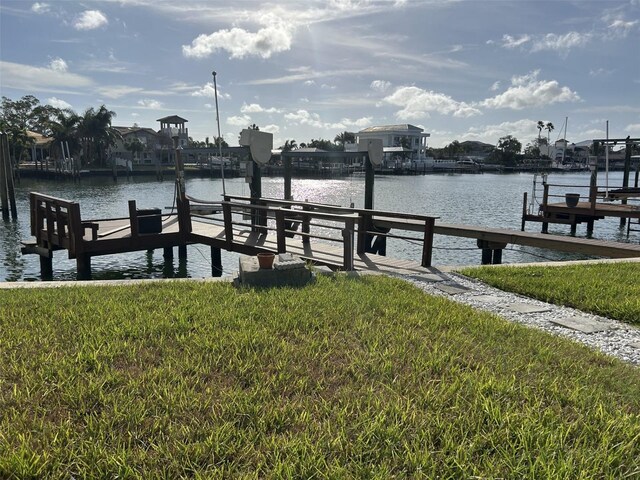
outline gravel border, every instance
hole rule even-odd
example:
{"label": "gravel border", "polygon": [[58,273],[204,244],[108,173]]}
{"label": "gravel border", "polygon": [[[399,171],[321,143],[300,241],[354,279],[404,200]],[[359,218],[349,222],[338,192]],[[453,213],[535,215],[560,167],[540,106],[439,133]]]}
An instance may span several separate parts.
{"label": "gravel border", "polygon": [[[422,279],[418,276],[409,276],[397,275],[430,294],[447,297],[454,301],[472,306],[477,309],[493,313],[509,321],[544,330],[552,334],[565,337],[584,344],[633,365],[640,366],[640,329],[626,323],[577,310],[572,308],[548,303],[497,289],[477,280],[469,278],[453,272],[438,272],[443,281],[437,283],[429,279]],[[568,317],[573,318],[579,317],[589,321],[600,322],[612,328],[601,332],[586,333],[568,328],[552,323],[553,320],[560,320]],[[514,303],[531,305],[546,311],[531,313],[519,313],[507,308]],[[443,285],[462,287],[469,290],[454,294],[446,293],[438,288]],[[485,296],[496,297],[494,301],[489,301]]]}

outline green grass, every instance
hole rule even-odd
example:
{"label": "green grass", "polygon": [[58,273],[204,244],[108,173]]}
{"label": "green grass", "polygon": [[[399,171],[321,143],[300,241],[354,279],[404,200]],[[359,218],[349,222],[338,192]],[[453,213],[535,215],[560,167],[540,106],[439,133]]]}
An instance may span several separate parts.
{"label": "green grass", "polygon": [[444,299],[427,296],[409,284],[390,278],[349,279],[320,277],[316,284],[302,289],[237,290],[225,283],[178,282],[112,287],[0,290],[0,478],[443,478],[639,478],[640,462],[640,370],[563,339],[530,330]]}
{"label": "green grass", "polygon": [[479,279],[500,289],[517,293],[551,303],[573,307],[580,310],[631,323],[640,324],[640,263],[603,263],[584,265],[560,266],[502,267],[483,267],[460,270],[462,274]]}

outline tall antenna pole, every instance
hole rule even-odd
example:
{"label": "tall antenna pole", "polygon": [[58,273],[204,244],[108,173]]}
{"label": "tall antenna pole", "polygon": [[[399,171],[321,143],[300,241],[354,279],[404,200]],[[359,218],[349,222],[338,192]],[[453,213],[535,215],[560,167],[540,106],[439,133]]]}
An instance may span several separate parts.
{"label": "tall antenna pole", "polygon": [[606,134],[605,157],[605,198],[608,199],[609,174],[609,142],[608,144],[609,136],[609,122],[607,119],[606,124]]}
{"label": "tall antenna pole", "polygon": [[217,91],[216,74],[217,76],[216,70],[212,72],[214,84],[215,97],[216,113],[217,129],[218,135],[217,139],[218,147],[219,158],[221,167],[221,174],[223,191],[223,195],[227,196],[226,195],[225,183],[224,172],[224,165],[221,150],[221,141],[220,124],[219,117],[218,98]]}

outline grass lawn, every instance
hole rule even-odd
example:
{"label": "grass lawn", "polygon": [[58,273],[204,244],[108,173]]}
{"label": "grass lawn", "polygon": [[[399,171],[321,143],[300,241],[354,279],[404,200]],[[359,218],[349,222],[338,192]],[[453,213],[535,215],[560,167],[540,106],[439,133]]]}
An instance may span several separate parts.
{"label": "grass lawn", "polygon": [[623,321],[640,325],[640,263],[603,263],[583,265],[559,266],[501,267],[484,267],[465,269],[459,273],[479,279],[500,289],[517,293],[551,303],[573,307],[580,310]]}
{"label": "grass lawn", "polygon": [[640,370],[568,341],[514,324],[439,297],[430,297],[408,284],[391,278],[339,278],[319,278],[316,284],[302,289],[236,290],[228,283],[169,282],[108,287],[0,290],[0,478],[380,478],[637,478],[640,474]]}

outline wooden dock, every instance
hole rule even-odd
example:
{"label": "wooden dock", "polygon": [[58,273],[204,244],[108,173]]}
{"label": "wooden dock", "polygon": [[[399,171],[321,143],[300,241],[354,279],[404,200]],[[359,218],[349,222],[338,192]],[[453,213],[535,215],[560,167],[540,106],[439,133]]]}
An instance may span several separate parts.
{"label": "wooden dock", "polygon": [[[611,258],[640,257],[640,245],[517,231],[513,230],[438,223],[435,217],[274,199],[226,196],[223,202],[212,202],[208,205],[218,213],[211,215],[197,215],[183,205],[182,213],[165,214],[137,210],[134,200],[129,202],[129,216],[123,218],[82,220],[78,203],[31,193],[31,228],[35,241],[24,242],[23,254],[40,254],[42,278],[51,277],[53,252],[66,249],[69,258],[76,258],[79,279],[90,278],[91,257],[162,248],[167,256],[172,256],[172,247],[179,246],[179,256],[186,255],[187,244],[208,245],[211,249],[212,276],[219,276],[222,272],[221,249],[253,256],[260,252],[291,253],[316,264],[328,266],[333,269],[378,271],[383,273],[422,274],[430,272],[434,234],[476,239],[483,263],[501,263],[503,249],[509,244],[530,246]],[[421,259],[413,261],[387,257],[386,242],[389,237],[422,242]],[[402,232],[414,232],[410,236]]]}

